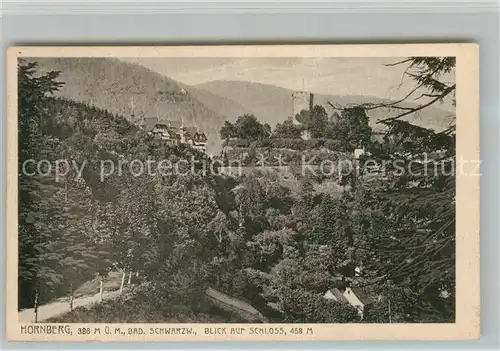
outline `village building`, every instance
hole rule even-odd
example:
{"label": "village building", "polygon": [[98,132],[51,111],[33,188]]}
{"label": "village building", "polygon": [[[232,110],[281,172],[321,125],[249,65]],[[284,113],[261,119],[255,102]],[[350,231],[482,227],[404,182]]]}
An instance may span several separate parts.
{"label": "village building", "polygon": [[368,297],[365,292],[361,288],[348,286],[342,281],[336,280],[332,285],[326,292],[324,295],[324,299],[332,300],[336,302],[345,304],[349,304],[357,310],[361,318],[364,317],[369,307],[373,304],[373,300]]}
{"label": "village building", "polygon": [[196,127],[189,126],[189,127],[184,126],[182,122],[176,121],[163,121],[159,122],[157,118],[144,118],[141,124],[141,128],[145,130],[150,135],[163,140],[170,145],[187,144],[191,146],[195,149],[206,153],[208,139],[204,133],[199,131]]}

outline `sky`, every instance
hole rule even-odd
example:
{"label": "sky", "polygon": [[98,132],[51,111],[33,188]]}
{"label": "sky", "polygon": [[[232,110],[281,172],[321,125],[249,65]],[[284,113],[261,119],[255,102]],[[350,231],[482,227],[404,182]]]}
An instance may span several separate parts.
{"label": "sky", "polygon": [[[294,90],[307,90],[315,93],[337,95],[360,95],[394,99],[402,98],[414,87],[414,83],[407,77],[402,80],[406,65],[385,66],[401,60],[401,58],[327,58],[323,57],[313,58],[191,58],[122,58],[122,60],[140,64],[156,72],[188,85],[194,85],[215,80],[237,80],[270,84]],[[451,101],[446,101],[441,107],[447,109],[452,109]],[[454,74],[444,78],[448,82],[454,82]]]}

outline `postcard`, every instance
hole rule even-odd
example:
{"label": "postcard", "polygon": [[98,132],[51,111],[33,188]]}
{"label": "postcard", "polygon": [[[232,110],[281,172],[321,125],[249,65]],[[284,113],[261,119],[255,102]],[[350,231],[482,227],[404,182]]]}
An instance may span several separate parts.
{"label": "postcard", "polygon": [[450,44],[182,46],[136,47],[32,46],[8,48],[7,266],[7,334],[10,341],[227,341],[377,340],[448,340],[480,338],[479,224],[479,48],[477,44]]}

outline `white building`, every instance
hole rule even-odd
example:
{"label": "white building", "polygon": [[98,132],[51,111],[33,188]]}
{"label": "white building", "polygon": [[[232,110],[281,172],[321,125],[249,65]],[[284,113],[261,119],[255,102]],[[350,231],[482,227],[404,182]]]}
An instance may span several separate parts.
{"label": "white building", "polygon": [[357,287],[347,287],[341,283],[334,286],[328,289],[324,295],[324,298],[335,301],[340,303],[349,304],[357,310],[359,315],[363,318],[366,311],[367,307],[371,305],[373,302],[365,293],[361,288]]}

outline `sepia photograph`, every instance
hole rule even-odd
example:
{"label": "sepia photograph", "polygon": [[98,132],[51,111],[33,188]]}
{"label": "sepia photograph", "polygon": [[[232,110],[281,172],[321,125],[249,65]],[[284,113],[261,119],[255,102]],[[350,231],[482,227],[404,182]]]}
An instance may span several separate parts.
{"label": "sepia photograph", "polygon": [[281,340],[311,340],[381,338],[477,338],[479,330],[479,134],[478,47],[473,44],[412,45],[163,47],[149,48],[20,47],[9,50],[9,177],[8,276],[8,322],[12,322],[11,335],[20,340]]}

